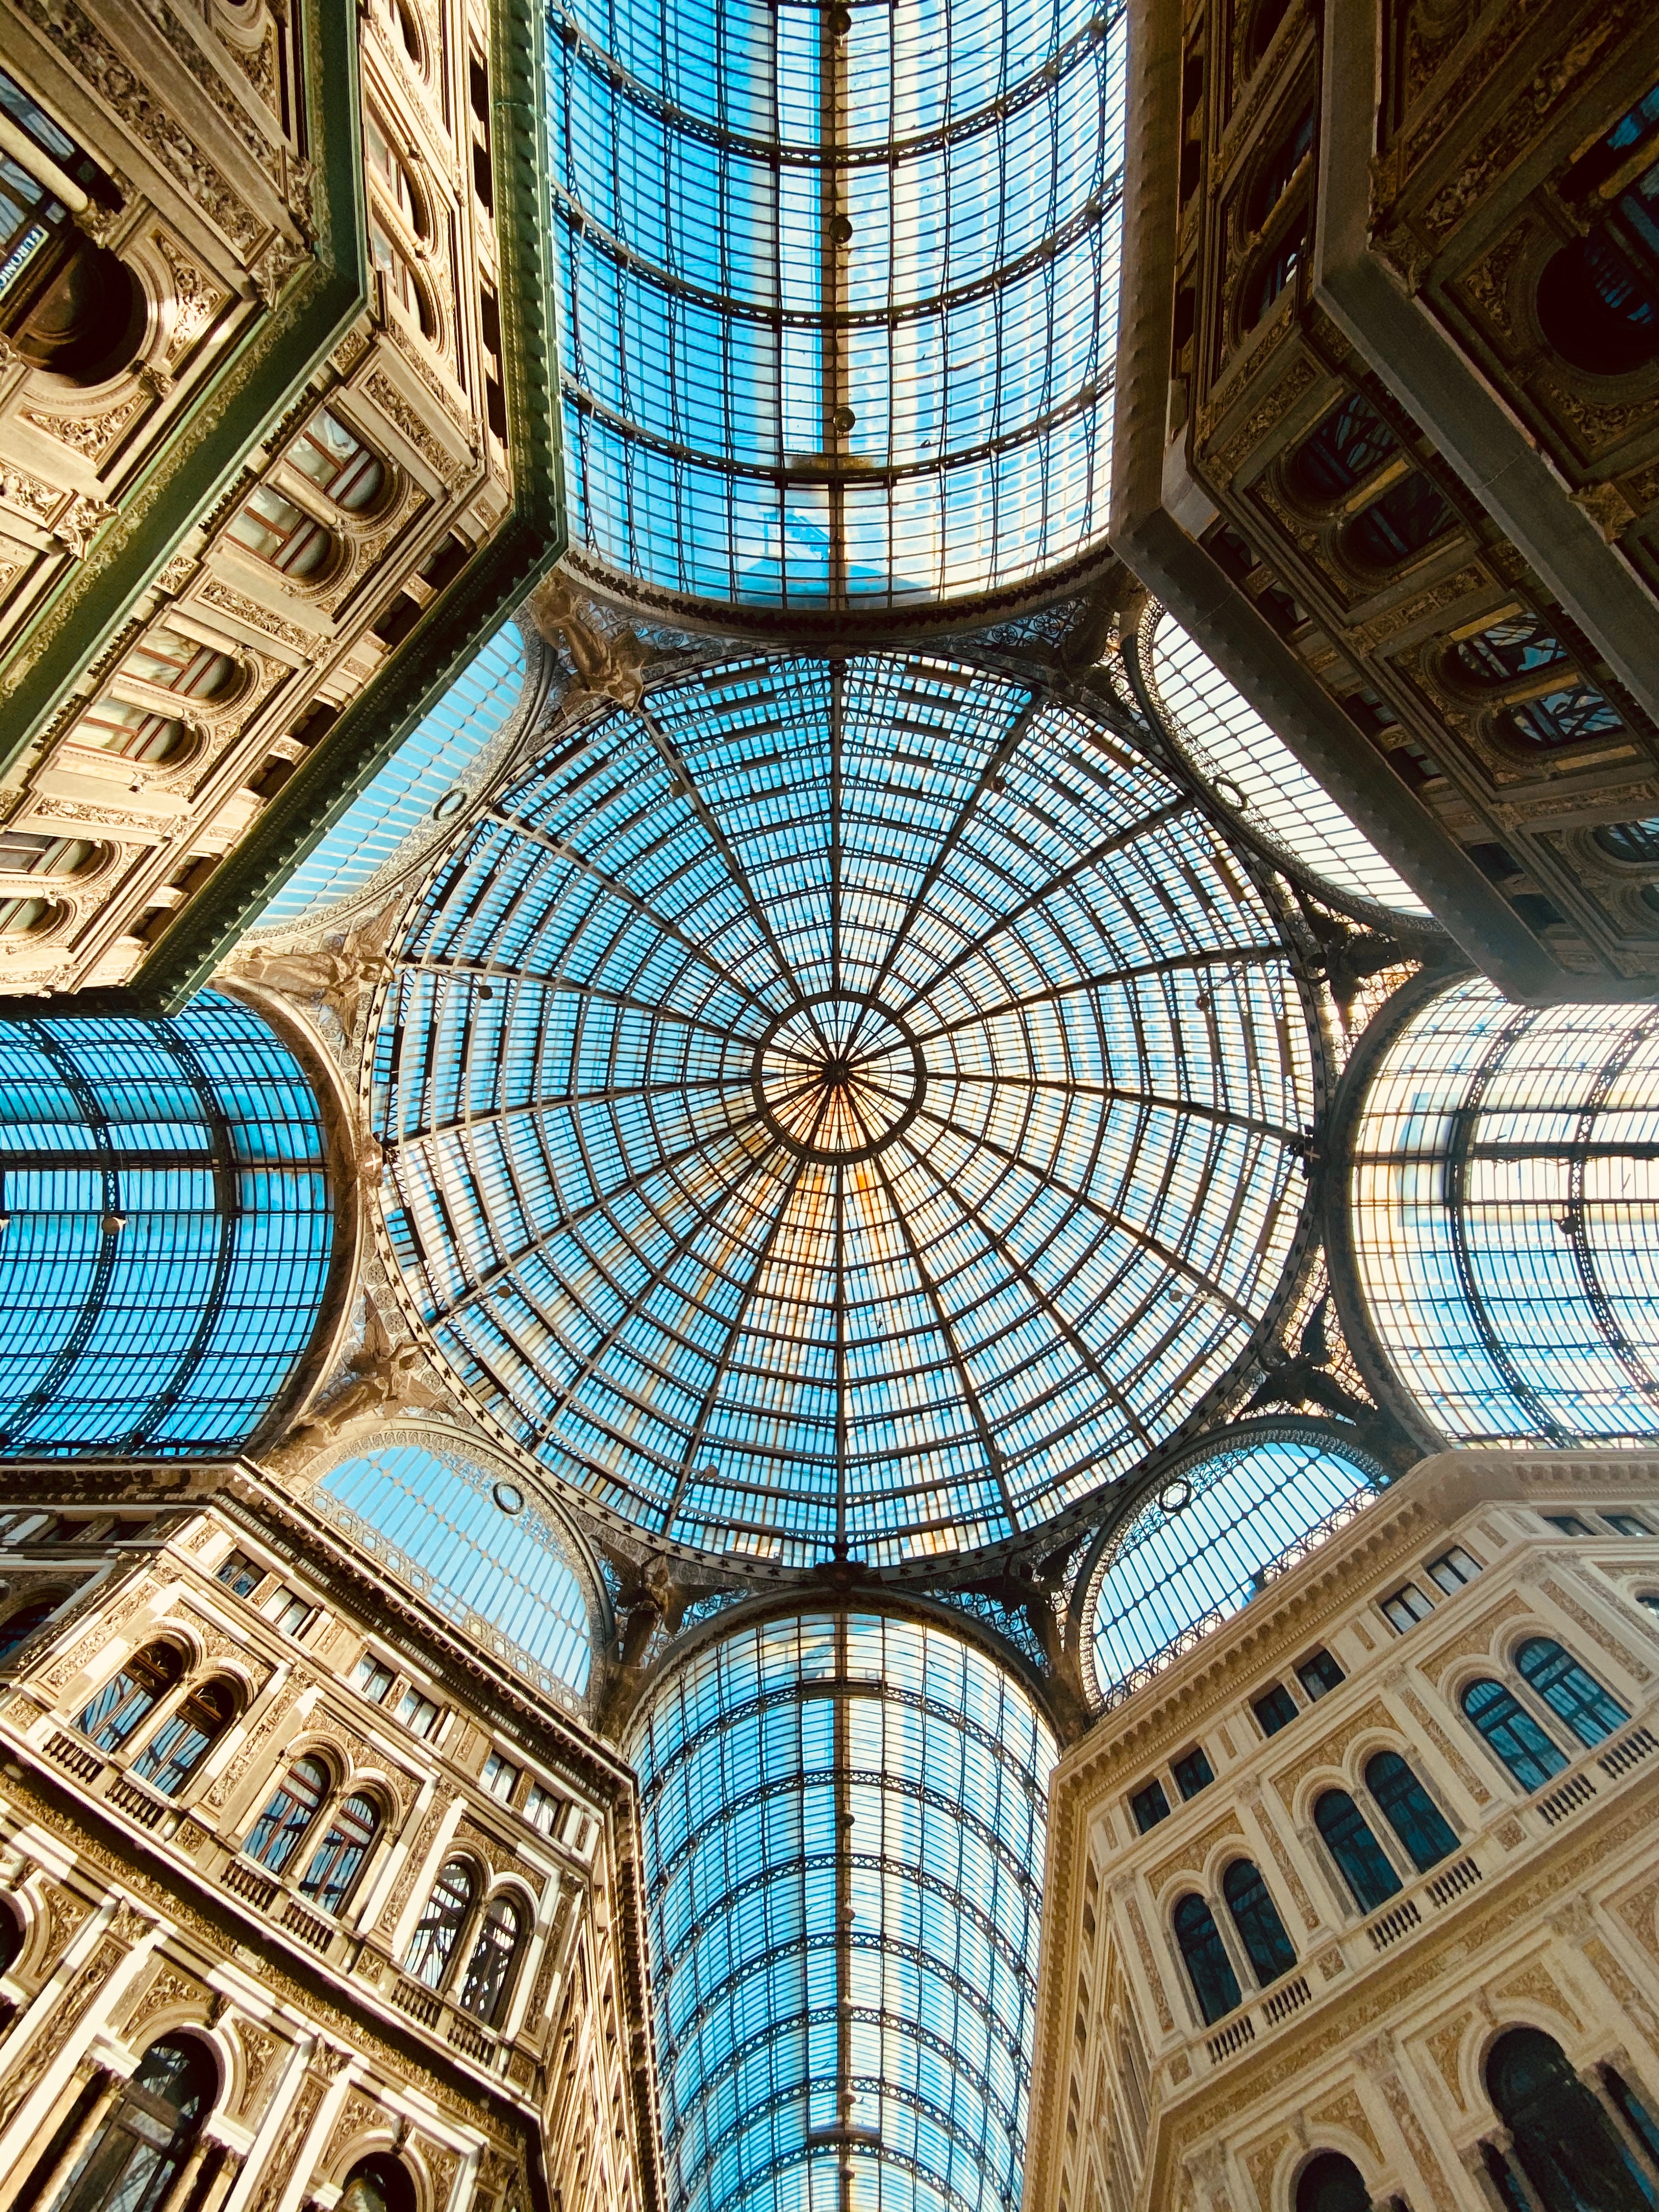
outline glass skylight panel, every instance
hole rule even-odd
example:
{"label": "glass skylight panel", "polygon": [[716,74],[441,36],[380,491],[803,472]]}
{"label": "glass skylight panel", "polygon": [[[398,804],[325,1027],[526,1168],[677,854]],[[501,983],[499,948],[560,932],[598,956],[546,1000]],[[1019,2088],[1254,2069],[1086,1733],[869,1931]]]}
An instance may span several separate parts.
{"label": "glass skylight panel", "polygon": [[1358,898],[1395,912],[1426,919],[1430,911],[1173,617],[1156,609],[1141,631],[1142,669],[1176,742],[1220,803],[1297,869],[1323,883],[1338,897]]}
{"label": "glass skylight panel", "polygon": [[647,10],[623,0],[559,0],[550,13],[550,134],[574,544],[608,569],[706,600],[797,608],[895,605],[1015,588],[1075,560],[1101,539],[1107,510],[1122,177],[1125,11],[1121,0],[1097,9],[1078,0],[907,0],[837,9],[750,0],[679,0]]}
{"label": "glass skylight panel", "polygon": [[1031,2059],[1048,1776],[1056,1752],[1050,1732],[1027,1697],[981,1650],[934,1626],[871,1614],[819,1613],[775,1620],[702,1648],[661,1685],[629,1749],[639,1771],[669,2194],[678,2212],[766,2212],[843,2203],[838,2169],[852,2167],[851,2201],[894,2212],[1006,2212],[1020,2197]]}
{"label": "glass skylight panel", "polygon": [[264,927],[289,923],[362,890],[404,845],[463,809],[471,794],[468,782],[479,759],[506,726],[522,697],[525,672],[524,648],[517,625],[509,622],[484,646],[270,900],[259,916]]}
{"label": "glass skylight panel", "polygon": [[334,1236],[318,1104],[299,1064],[256,1013],[230,1000],[204,992],[175,1018],[12,1018],[0,1027],[0,1443],[9,1453],[49,1456],[100,1452],[173,1455],[235,1450],[264,1417],[308,1344],[320,1308]]}
{"label": "glass skylight panel", "polygon": [[1659,1431],[1659,1051],[1642,1010],[1582,1004],[1529,1012],[1510,1005],[1484,981],[1468,981],[1437,995],[1406,1026],[1377,1066],[1355,1130],[1350,1201],[1354,1255],[1373,1328],[1398,1376],[1436,1427],[1453,1441],[1537,1437],[1553,1442],[1638,1440]]}
{"label": "glass skylight panel", "polygon": [[1334,1515],[1369,1497],[1380,1471],[1363,1455],[1310,1437],[1257,1437],[1191,1460],[1136,1512],[1112,1546],[1089,1594],[1089,1635],[1097,1693],[1109,1701],[1122,1696],[1187,1649],[1194,1633],[1234,1613],[1254,1595],[1261,1571],[1282,1559]]}
{"label": "glass skylight panel", "polygon": [[962,1551],[1033,1526],[1141,1459],[1231,1366],[1277,1291],[1306,1193],[1297,1153],[1313,1108],[1309,1036],[1277,927],[1196,806],[1088,717],[1007,678],[928,654],[737,661],[657,687],[645,717],[619,708],[550,751],[466,836],[415,912],[375,1054],[375,1114],[392,1156],[387,1226],[407,1282],[446,1361],[498,1433],[647,1528],[700,1548],[799,1566],[842,1553],[881,1565]]}
{"label": "glass skylight panel", "polygon": [[330,1468],[319,1486],[319,1501],[365,1547],[444,1612],[463,1623],[472,1613],[501,1632],[532,1670],[545,1669],[578,1693],[586,1691],[592,1664],[592,1634],[583,1585],[567,1557],[567,1545],[545,1515],[527,1503],[509,1514],[498,1501],[495,1477],[455,1452],[416,1445],[382,1445]]}

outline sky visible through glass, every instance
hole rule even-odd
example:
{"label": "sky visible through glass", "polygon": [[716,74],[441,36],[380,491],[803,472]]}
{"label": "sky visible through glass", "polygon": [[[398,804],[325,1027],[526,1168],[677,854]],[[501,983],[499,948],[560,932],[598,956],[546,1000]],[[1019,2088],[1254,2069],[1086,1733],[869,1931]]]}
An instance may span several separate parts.
{"label": "sky visible through glass", "polygon": [[665,2152],[672,2201],[687,2212],[1015,2212],[1021,2197],[1040,1929],[1040,1881],[1054,1739],[1028,1698],[986,1654],[934,1626],[871,1614],[811,1613],[746,1628],[696,1654],[660,1686],[629,1749],[640,1772]]}
{"label": "sky visible through glass", "polygon": [[1125,20],[1123,0],[856,0],[842,9],[779,0],[559,0],[550,15],[550,130],[574,544],[610,568],[708,600],[794,607],[946,600],[1028,582],[1097,544],[1106,521],[1121,197]]}
{"label": "sky visible through glass", "polygon": [[1197,1627],[1228,1617],[1251,1599],[1260,1571],[1279,1559],[1329,1516],[1370,1496],[1376,1476],[1367,1462],[1315,1440],[1288,1438],[1255,1438],[1188,1463],[1163,1491],[1146,1503],[1135,1515],[1114,1547],[1091,1595],[1090,1632],[1097,1689],[1107,1698],[1142,1680],[1161,1660],[1172,1657]]}
{"label": "sky visible through glass", "polygon": [[1659,1022],[1652,1008],[1575,1005],[1533,1011],[1515,1007],[1482,979],[1469,979],[1437,995],[1401,1031],[1378,1066],[1355,1132],[1350,1199],[1355,1259],[1370,1320],[1401,1380],[1447,1438],[1603,1442],[1649,1440],[1659,1429]]}
{"label": "sky visible through glass", "polygon": [[1313,1109],[1309,1032],[1275,924],[1196,805],[1080,713],[1010,679],[934,658],[734,661],[670,684],[563,740],[485,816],[439,875],[411,923],[374,1056],[374,1113],[391,1156],[382,1202],[409,1291],[472,1401],[551,1468],[642,1525],[702,1547],[799,1566],[841,1553],[884,1564],[965,1549],[1032,1526],[1142,1459],[1231,1368],[1278,1289],[1307,1194],[1297,1153]]}

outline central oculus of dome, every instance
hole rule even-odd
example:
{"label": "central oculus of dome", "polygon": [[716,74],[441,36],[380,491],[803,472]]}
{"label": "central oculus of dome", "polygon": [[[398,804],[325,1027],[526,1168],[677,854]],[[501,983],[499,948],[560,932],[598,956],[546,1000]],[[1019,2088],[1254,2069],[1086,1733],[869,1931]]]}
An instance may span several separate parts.
{"label": "central oculus of dome", "polygon": [[925,1095],[926,1069],[921,1048],[902,1018],[878,1003],[825,993],[803,1001],[776,1018],[757,1045],[751,1080],[756,1104],[767,1126],[802,1158],[842,1164],[871,1158],[893,1141],[914,1120]]}
{"label": "central oculus of dome", "polygon": [[616,1516],[696,1552],[804,1571],[834,1557],[914,1571],[1020,1536],[1136,1467],[1222,1389],[1280,1298],[1310,1188],[1301,1167],[1316,1096],[1309,1022],[1277,917],[1199,801],[1085,709],[1014,678],[936,654],[734,659],[652,685],[637,708],[589,704],[463,833],[414,907],[374,1047],[372,1115],[387,1151],[384,1229],[405,1304],[486,1434]]}

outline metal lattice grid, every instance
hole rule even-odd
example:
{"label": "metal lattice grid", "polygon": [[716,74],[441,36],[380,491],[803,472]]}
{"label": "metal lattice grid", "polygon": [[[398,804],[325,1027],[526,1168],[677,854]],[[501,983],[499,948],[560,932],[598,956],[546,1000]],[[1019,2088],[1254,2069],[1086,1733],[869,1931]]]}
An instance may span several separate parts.
{"label": "metal lattice grid", "polygon": [[214,1453],[236,1449],[270,1409],[312,1339],[334,1242],[319,1109],[300,1065],[256,1013],[226,998],[204,993],[175,1018],[11,1018],[0,1024],[0,1434],[8,1455]]}
{"label": "metal lattice grid", "polygon": [[1219,803],[1271,851],[1341,902],[1358,901],[1420,922],[1430,911],[1168,611],[1153,605],[1142,620],[1138,638],[1141,672],[1152,702],[1177,747]]}
{"label": "metal lattice grid", "polygon": [[629,1747],[640,1775],[665,2154],[674,2212],[1018,2212],[1032,2048],[1051,1733],[1028,1696],[981,1650],[939,1626],[868,1613],[820,1612],[751,1625],[696,1652],[658,1688]]}
{"label": "metal lattice grid", "polygon": [[1122,180],[1126,8],[1117,0],[855,0],[842,9],[787,0],[562,0],[550,11],[550,121],[574,544],[609,570],[702,601],[792,609],[923,605],[1024,586],[1097,546],[1106,526]]}
{"label": "metal lattice grid", "polygon": [[463,1624],[545,1691],[586,1692],[592,1668],[593,1637],[587,1596],[569,1556],[569,1540],[520,1490],[453,1448],[429,1439],[421,1443],[377,1443],[332,1466],[310,1493],[313,1504],[389,1570],[447,1616]]}
{"label": "metal lattice grid", "polygon": [[1352,1131],[1349,1210],[1353,1259],[1371,1331],[1398,1380],[1435,1428],[1452,1441],[1539,1438],[1555,1443],[1648,1439],[1659,1429],[1659,1013],[1651,1008],[1571,1005],[1533,1011],[1515,1007],[1482,979],[1448,988],[1412,1015],[1377,1060]]}
{"label": "metal lattice grid", "polygon": [[374,1052],[374,1119],[389,1149],[386,1222],[410,1299],[459,1382],[514,1443],[640,1525],[693,1546],[803,1567],[840,1553],[886,1565],[969,1549],[1028,1530],[1139,1462],[1228,1376],[1280,1295],[1306,1201],[1299,1157],[1315,1105],[1311,1032],[1276,922],[1198,806],[1081,712],[1006,678],[938,659],[732,662],[667,684],[560,744],[480,822],[428,892],[410,927]]}
{"label": "metal lattice grid", "polygon": [[1158,1485],[1109,1542],[1091,1574],[1085,1607],[1085,1634],[1097,1701],[1109,1706],[1121,1703],[1252,1599],[1270,1573],[1299,1559],[1352,1518],[1387,1478],[1380,1462],[1348,1440],[1310,1421],[1249,1423],[1234,1439],[1192,1452],[1161,1470]]}

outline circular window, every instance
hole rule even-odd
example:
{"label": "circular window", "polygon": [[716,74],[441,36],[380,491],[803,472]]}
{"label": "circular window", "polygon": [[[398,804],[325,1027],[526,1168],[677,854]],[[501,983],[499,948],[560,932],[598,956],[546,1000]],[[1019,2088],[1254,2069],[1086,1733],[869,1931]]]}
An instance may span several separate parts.
{"label": "circular window", "polygon": [[459,812],[467,802],[468,793],[463,787],[453,787],[443,793],[432,805],[431,813],[434,819],[441,821],[449,819]]}

